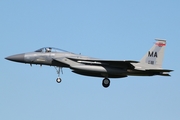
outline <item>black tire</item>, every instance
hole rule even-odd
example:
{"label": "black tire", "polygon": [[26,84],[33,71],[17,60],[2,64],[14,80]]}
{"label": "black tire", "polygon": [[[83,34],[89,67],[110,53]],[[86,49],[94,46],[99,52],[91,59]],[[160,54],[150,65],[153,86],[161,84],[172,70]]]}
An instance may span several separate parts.
{"label": "black tire", "polygon": [[62,81],[61,78],[57,78],[56,81],[58,83],[60,83]]}
{"label": "black tire", "polygon": [[108,88],[110,84],[110,80],[108,78],[104,78],[106,79],[103,79],[102,83],[103,87],[107,88],[107,86]]}

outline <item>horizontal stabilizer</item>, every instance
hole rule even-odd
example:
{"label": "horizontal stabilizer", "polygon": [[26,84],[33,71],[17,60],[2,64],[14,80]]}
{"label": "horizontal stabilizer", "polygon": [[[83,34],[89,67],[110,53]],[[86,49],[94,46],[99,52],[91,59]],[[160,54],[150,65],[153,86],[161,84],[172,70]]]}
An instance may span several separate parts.
{"label": "horizontal stabilizer", "polygon": [[145,71],[154,72],[172,72],[174,70],[162,69],[148,69]]}
{"label": "horizontal stabilizer", "polygon": [[161,76],[170,76],[172,75],[166,74],[161,74]]}
{"label": "horizontal stabilizer", "polygon": [[169,73],[170,72],[174,71],[173,70],[163,69],[150,69],[145,71],[150,72],[156,72],[160,74],[158,75],[165,76],[170,76]]}

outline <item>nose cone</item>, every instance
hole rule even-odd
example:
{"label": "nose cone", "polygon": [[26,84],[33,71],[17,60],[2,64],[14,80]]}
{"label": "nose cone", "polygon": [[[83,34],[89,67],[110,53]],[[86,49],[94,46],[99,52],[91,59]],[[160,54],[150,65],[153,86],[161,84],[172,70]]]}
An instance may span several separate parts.
{"label": "nose cone", "polygon": [[24,54],[16,54],[18,55],[14,55],[6,57],[5,59],[12,61],[19,62],[25,62],[24,59]]}

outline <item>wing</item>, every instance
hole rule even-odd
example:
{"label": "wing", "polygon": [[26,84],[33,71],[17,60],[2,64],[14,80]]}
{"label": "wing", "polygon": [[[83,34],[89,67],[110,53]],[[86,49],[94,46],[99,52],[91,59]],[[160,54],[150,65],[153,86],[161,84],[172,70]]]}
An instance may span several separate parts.
{"label": "wing", "polygon": [[134,66],[130,63],[138,63],[138,61],[132,61],[126,60],[122,61],[116,60],[106,60],[92,59],[86,59],[76,58],[72,58],[68,57],[67,59],[69,59],[78,63],[85,64],[97,65],[106,66],[116,67],[130,69],[134,69]]}
{"label": "wing", "polygon": [[63,67],[64,66],[69,67],[67,66],[71,67],[69,66],[80,65],[85,64],[92,65],[107,66],[121,68],[128,69],[132,69],[136,68],[130,63],[140,63],[137,61],[125,60],[121,61],[123,60],[103,60],[95,59],[85,58],[87,59],[82,58],[66,57],[62,57],[60,58],[53,58],[53,61],[57,63],[56,64]]}

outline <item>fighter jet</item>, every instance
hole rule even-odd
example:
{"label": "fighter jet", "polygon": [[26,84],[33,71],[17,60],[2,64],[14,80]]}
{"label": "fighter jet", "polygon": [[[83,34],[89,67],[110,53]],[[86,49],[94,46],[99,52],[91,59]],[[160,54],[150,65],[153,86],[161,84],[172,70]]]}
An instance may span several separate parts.
{"label": "fighter jet", "polygon": [[165,76],[170,76],[169,73],[170,72],[174,70],[164,69],[162,67],[162,63],[164,55],[164,50],[166,46],[166,40],[159,39],[155,39],[156,41],[152,48],[150,49],[140,61],[126,60],[103,60],[82,55],[73,53],[63,50],[51,47],[45,47],[37,50],[33,52],[18,54],[7,57],[5,59],[16,62],[24,63],[32,65],[32,64],[54,66],[57,72],[58,76],[57,80],[56,78],[57,83],[60,83],[61,81],[60,75],[62,68],[69,68],[75,73],[82,75],[89,76],[100,77],[104,78],[102,82],[103,87],[107,88],[110,84],[110,82],[109,78],[122,78],[130,76],[152,76],[156,75]]}

